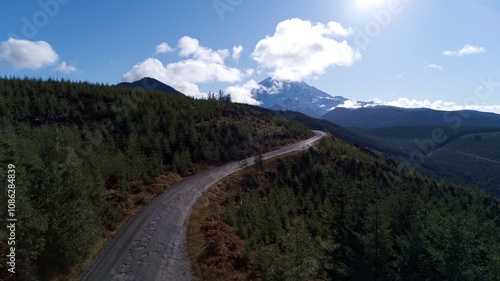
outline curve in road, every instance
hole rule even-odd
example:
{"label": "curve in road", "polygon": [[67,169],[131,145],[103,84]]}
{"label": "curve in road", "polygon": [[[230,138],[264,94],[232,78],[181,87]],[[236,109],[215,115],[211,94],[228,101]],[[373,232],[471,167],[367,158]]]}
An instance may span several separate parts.
{"label": "curve in road", "polygon": [[[193,280],[188,256],[186,243],[187,221],[194,205],[205,190],[225,177],[244,168],[238,160],[188,178],[174,185],[145,206],[123,226],[117,234],[108,244],[93,266],[83,279],[91,281],[100,280],[140,281],[165,280]],[[264,160],[292,152],[306,149],[326,134],[320,131],[314,131],[315,137],[262,155]],[[245,163],[255,163],[255,157],[246,158]]]}

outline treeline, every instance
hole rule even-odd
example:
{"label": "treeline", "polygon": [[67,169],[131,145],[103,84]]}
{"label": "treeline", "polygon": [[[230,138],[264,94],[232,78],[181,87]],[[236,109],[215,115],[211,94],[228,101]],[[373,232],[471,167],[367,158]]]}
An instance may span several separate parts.
{"label": "treeline", "polygon": [[321,140],[317,149],[311,149],[299,155],[278,159],[247,170],[241,174],[225,181],[218,193],[225,196],[219,200],[208,200],[211,204],[203,208],[205,217],[198,227],[204,240],[204,248],[194,257],[196,273],[205,280],[500,280],[500,206],[497,200],[478,191],[473,191],[444,182],[423,177],[404,167],[362,151],[339,140],[330,138]]}
{"label": "treeline", "polygon": [[[187,176],[207,167],[238,159],[306,137],[311,134],[305,126],[276,116],[271,112],[225,101],[197,100],[183,96],[80,82],[10,78],[2,78],[0,84],[0,179],[6,179],[7,164],[16,165],[17,251],[16,280],[47,280],[66,275],[76,265],[82,262],[100,239],[104,231],[113,231],[123,219],[125,204],[132,194],[142,193],[157,175],[172,173]],[[0,270],[7,273],[5,255],[1,256]],[[0,195],[0,206],[7,206],[6,192]],[[4,228],[0,233],[0,241],[7,241],[7,233]],[[0,252],[6,253],[6,243],[0,243]],[[148,203],[141,199],[137,204]],[[6,278],[14,277],[2,274]]]}

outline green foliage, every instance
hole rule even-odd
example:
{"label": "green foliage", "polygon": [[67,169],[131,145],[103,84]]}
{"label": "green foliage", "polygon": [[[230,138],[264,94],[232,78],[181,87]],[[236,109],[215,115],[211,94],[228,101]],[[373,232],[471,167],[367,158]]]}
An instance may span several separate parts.
{"label": "green foliage", "polygon": [[[231,103],[229,97],[221,97],[221,101],[196,100],[184,96],[78,82],[9,78],[0,79],[0,178],[5,179],[5,168],[11,163],[17,166],[18,236],[19,276],[26,280],[49,280],[56,276],[65,274],[87,257],[104,230],[114,231],[124,215],[125,203],[130,195],[159,175],[170,172],[189,175],[204,167],[238,159],[311,135],[305,126],[285,120],[279,122],[272,112],[259,110],[249,106]],[[0,205],[6,206],[6,192],[0,195]],[[0,240],[5,241],[6,229],[0,231]]]}
{"label": "green foliage", "polygon": [[433,171],[459,183],[471,186],[477,186],[491,194],[498,197],[500,196],[500,179],[497,174],[500,169],[500,133],[486,133],[482,134],[471,134],[465,135],[444,146],[428,157],[422,166],[427,169]]}
{"label": "green foliage", "polygon": [[[466,127],[405,126],[407,127],[393,127],[370,129],[353,129],[357,133],[363,135],[367,138],[371,138],[376,141],[368,146],[420,167],[426,172],[441,176],[458,183],[480,188],[495,196],[500,196],[500,180],[497,175],[500,168],[500,134],[498,128]],[[389,149],[375,145],[380,142],[390,143],[393,147]]]}
{"label": "green foliage", "polygon": [[404,168],[386,164],[385,160],[335,139],[321,139],[318,149],[305,151],[301,155],[275,160],[273,164],[267,162],[263,172],[258,173],[259,180],[254,181],[257,168],[249,169],[247,173],[242,175],[236,197],[226,200],[227,221],[238,228],[239,235],[245,240],[249,266],[257,269],[262,280],[498,280],[500,236],[500,206],[498,201],[482,193],[419,176]]}

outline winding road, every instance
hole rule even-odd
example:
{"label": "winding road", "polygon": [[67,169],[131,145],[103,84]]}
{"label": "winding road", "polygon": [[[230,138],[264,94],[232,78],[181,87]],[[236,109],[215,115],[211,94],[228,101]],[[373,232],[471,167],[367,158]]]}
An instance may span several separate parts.
{"label": "winding road", "polygon": [[[239,160],[190,177],[174,185],[158,196],[154,200],[144,207],[126,223],[108,244],[93,266],[82,280],[94,281],[99,280],[107,281],[112,280],[148,281],[159,280],[193,280],[186,244],[188,218],[197,200],[208,188],[225,177],[243,168]],[[263,155],[264,160],[292,152],[306,149],[326,134],[320,131],[314,131],[315,136],[307,140],[267,153]],[[252,165],[255,161],[255,157],[249,157],[246,162]]]}

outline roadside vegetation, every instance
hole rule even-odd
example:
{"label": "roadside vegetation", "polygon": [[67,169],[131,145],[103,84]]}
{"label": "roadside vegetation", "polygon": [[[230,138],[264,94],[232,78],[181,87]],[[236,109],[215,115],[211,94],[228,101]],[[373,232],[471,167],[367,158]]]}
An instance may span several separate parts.
{"label": "roadside vegetation", "polygon": [[206,193],[199,201],[190,219],[188,231],[190,256],[195,273],[202,280],[500,280],[500,202],[481,191],[475,191],[440,180],[428,178],[397,164],[330,137],[322,139],[317,147],[295,155],[265,162],[261,165],[250,167],[222,181]]}

